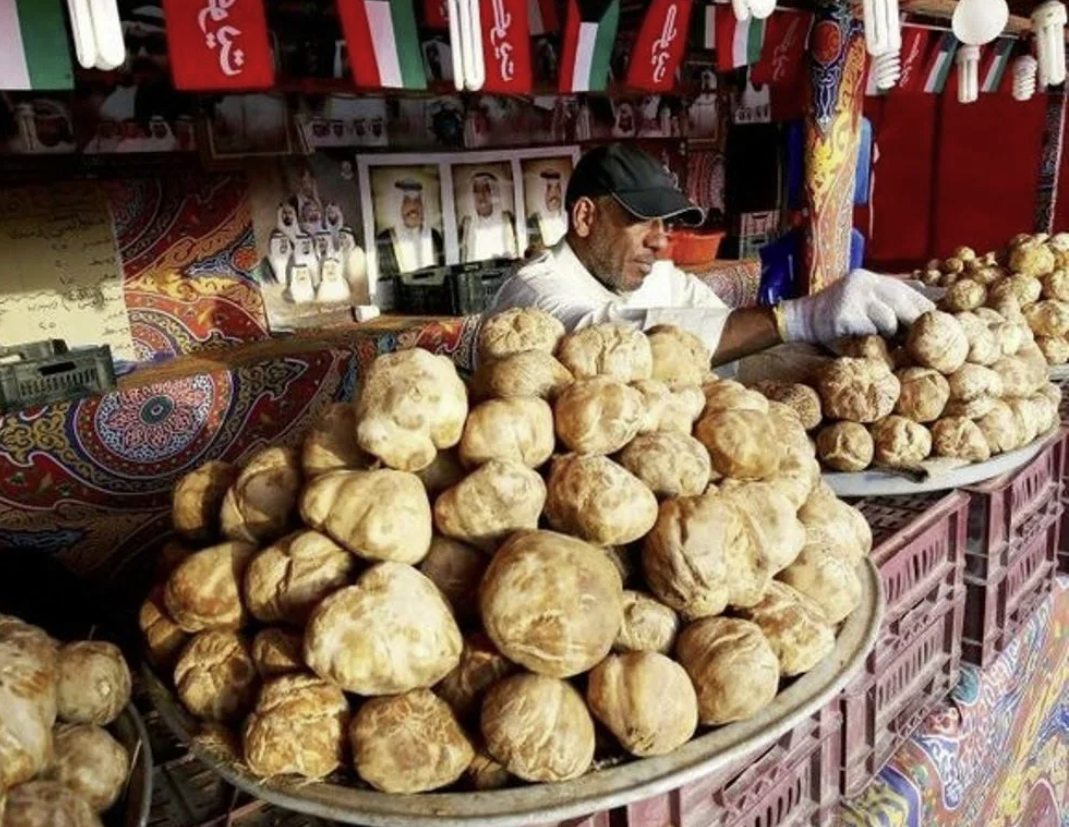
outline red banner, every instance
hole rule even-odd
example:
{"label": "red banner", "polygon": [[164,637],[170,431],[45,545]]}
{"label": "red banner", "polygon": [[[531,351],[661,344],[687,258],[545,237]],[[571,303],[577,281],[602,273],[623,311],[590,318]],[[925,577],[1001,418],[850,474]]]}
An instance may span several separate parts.
{"label": "red banner", "polygon": [[262,0],[163,0],[169,54],[174,83],[176,89],[202,91],[264,89],[274,85],[274,65]]}
{"label": "red banner", "polygon": [[903,26],[902,31],[902,43],[900,54],[901,76],[895,89],[906,92],[923,92],[926,74],[928,46],[931,34],[930,30],[913,26]]}
{"label": "red banner", "polygon": [[527,0],[478,0],[480,7],[485,73],[485,81],[481,91],[489,93],[520,94],[532,92],[532,74],[529,21]]}
{"label": "red banner", "polygon": [[424,22],[427,28],[442,30],[447,30],[449,25],[448,4],[448,0],[424,0]]}
{"label": "red banner", "polygon": [[766,32],[761,57],[752,70],[752,82],[757,85],[770,84],[776,86],[794,87],[804,71],[804,53],[813,16],[810,12],[777,11],[766,22]]}
{"label": "red banner", "polygon": [[647,9],[630,57],[626,82],[629,87],[654,92],[668,92],[675,86],[676,74],[684,53],[693,3],[689,0],[653,0]]}

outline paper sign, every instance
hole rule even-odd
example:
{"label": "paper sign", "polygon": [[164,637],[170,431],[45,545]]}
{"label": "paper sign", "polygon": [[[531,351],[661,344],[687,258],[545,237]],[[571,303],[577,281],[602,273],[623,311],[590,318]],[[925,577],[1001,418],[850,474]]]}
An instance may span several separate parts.
{"label": "paper sign", "polygon": [[100,193],[92,183],[83,182],[36,187],[4,188],[0,194],[0,345],[13,345],[53,338],[66,340],[68,346],[109,344],[114,358],[136,359],[123,294],[123,281],[110,216]]}

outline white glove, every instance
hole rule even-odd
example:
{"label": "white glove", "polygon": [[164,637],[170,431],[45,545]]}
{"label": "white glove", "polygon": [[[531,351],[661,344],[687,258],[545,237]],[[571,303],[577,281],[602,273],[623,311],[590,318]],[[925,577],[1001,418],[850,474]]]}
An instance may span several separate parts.
{"label": "white glove", "polygon": [[933,310],[935,306],[930,300],[900,280],[859,269],[814,295],[781,302],[783,341],[819,343],[832,341],[842,336],[879,334],[888,338],[895,334],[900,323],[909,326],[923,313]]}

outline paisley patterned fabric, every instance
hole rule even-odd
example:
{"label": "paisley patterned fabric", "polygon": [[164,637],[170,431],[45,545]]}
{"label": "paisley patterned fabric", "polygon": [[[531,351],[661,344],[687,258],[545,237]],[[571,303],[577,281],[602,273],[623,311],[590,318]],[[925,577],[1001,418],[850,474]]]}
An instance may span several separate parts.
{"label": "paisley patterned fabric", "polygon": [[1059,579],[1051,595],[1002,654],[986,671],[963,665],[961,682],[948,699],[897,753],[860,798],[843,806],[839,823],[845,827],[1066,827],[1069,823],[1069,577]]}

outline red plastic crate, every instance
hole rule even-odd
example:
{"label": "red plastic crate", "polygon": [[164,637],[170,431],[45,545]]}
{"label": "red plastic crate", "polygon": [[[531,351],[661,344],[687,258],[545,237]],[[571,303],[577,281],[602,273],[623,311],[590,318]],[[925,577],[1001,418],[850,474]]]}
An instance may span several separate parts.
{"label": "red plastic crate", "polygon": [[1015,472],[966,488],[971,497],[966,555],[966,575],[989,582],[1000,579],[1011,565],[1010,556],[1014,549],[1013,541],[1019,533],[1019,529],[1052,500],[1059,499],[1064,468],[1064,434],[1059,432],[1027,466]]}
{"label": "red plastic crate", "polygon": [[[841,745],[841,714],[837,698],[783,737],[771,748],[723,772],[715,774],[665,794],[613,810],[609,814],[612,827],[775,827],[830,827],[839,801],[838,777]],[[602,827],[601,823],[582,821],[580,827]]]}
{"label": "red plastic crate", "polygon": [[849,798],[861,793],[883,766],[957,683],[960,674],[961,652],[961,633],[965,604],[965,591],[959,587],[927,626],[916,631],[911,637],[902,639],[881,659],[886,662],[877,668],[871,655],[864,674],[845,689],[842,697],[843,713],[843,760],[841,780],[844,796]]}
{"label": "red plastic crate", "polygon": [[963,642],[963,659],[986,669],[1004,649],[1051,590],[1058,563],[1058,552],[1062,515],[1061,502],[1054,500],[1021,529],[1021,536],[1011,541],[1013,559],[1003,577],[988,581],[966,577],[967,600]]}

